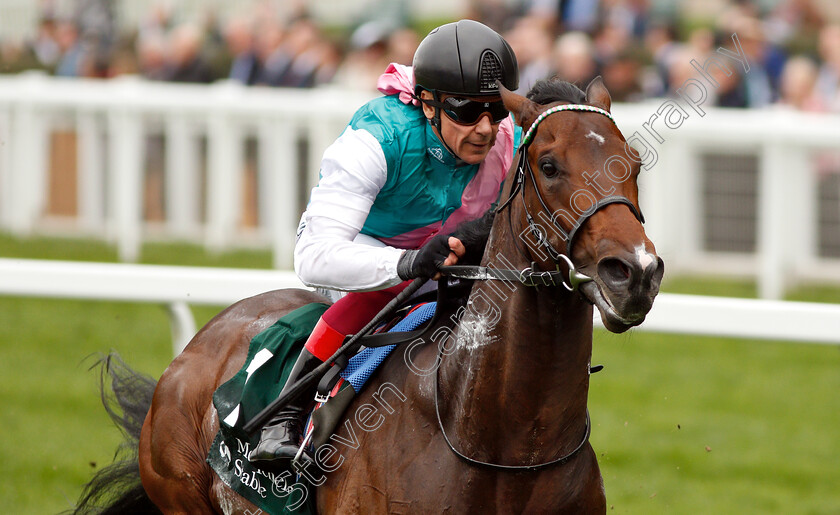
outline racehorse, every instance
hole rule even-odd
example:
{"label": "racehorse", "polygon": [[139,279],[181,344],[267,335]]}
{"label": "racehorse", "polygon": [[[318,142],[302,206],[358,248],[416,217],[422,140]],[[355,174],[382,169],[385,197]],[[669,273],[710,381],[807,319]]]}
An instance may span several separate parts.
{"label": "racehorse", "polygon": [[[473,280],[465,306],[438,305],[447,310],[419,342],[399,348],[377,371],[375,379],[400,391],[405,398],[377,417],[359,417],[360,410],[375,404],[376,385],[361,392],[349,406],[334,435],[349,444],[330,459],[330,471],[317,489],[317,506],[320,513],[605,513],[606,499],[596,456],[588,440],[591,425],[587,408],[593,329],[593,305],[608,331],[621,332],[642,323],[658,292],[665,265],[644,232],[638,198],[639,154],[629,147],[610,115],[610,95],[599,78],[583,91],[557,80],[541,82],[526,98],[501,88],[503,102],[526,132],[519,155],[508,174],[479,267],[460,272]],[[139,488],[121,498],[120,510],[152,508],[151,502],[163,513],[258,513],[255,507],[228,488],[204,461],[220,423],[212,401],[213,391],[242,368],[251,338],[294,309],[324,299],[314,292],[281,289],[243,300],[220,313],[201,330],[158,380],[139,437]],[[360,430],[356,424],[376,420],[376,430]]]}

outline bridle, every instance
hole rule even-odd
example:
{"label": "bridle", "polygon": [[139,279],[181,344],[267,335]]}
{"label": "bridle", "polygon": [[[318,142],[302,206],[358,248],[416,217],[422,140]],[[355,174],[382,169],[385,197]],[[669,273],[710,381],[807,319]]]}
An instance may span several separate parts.
{"label": "bridle", "polygon": [[[510,205],[518,192],[521,196],[529,229],[536,239],[537,244],[544,248],[557,267],[556,271],[538,271],[534,262],[530,268],[516,270],[474,266],[450,266],[440,268],[447,275],[464,279],[518,282],[527,286],[562,286],[571,291],[577,290],[580,285],[594,280],[576,269],[570,257],[575,236],[588,219],[605,206],[618,203],[626,205],[640,222],[645,223],[641,212],[628,198],[618,195],[611,195],[598,200],[577,219],[570,230],[566,232],[553,215],[541,195],[528,156],[528,151],[539,124],[549,115],[564,111],[586,111],[599,113],[616,122],[608,111],[593,106],[578,104],[564,104],[547,109],[536,118],[526,133],[518,150],[519,158],[513,184],[506,200],[495,210],[496,215]],[[534,465],[505,465],[481,461],[467,456],[455,448],[446,433],[440,414],[438,399],[439,369],[443,359],[443,345],[437,356],[433,395],[436,414],[441,433],[450,450],[460,458],[473,465],[488,467],[493,469],[515,471],[533,471],[563,464],[569,461],[583,449],[590,435],[591,425],[588,408],[586,414],[586,419],[583,438],[577,446],[568,453],[552,460]],[[552,223],[567,240],[566,253],[562,254],[555,249],[527,209],[527,203],[524,195],[525,183],[529,176],[542,209],[548,214]],[[568,277],[559,270],[561,262],[569,268]]]}
{"label": "bridle", "polygon": [[[537,117],[525,134],[518,150],[519,159],[514,177],[514,183],[506,200],[495,209],[496,215],[510,205],[518,192],[521,196],[529,229],[537,244],[543,248],[555,264],[557,270],[551,271],[536,270],[536,265],[520,270],[514,270],[475,266],[451,266],[442,268],[442,272],[454,277],[477,280],[496,280],[522,283],[527,286],[563,286],[569,291],[576,291],[580,285],[594,280],[576,269],[571,259],[572,248],[577,235],[586,222],[598,211],[611,204],[626,204],[633,214],[643,224],[645,220],[641,212],[631,200],[621,195],[611,195],[599,199],[578,217],[568,233],[562,226],[547,205],[540,193],[528,156],[528,151],[538,128],[542,121],[552,114],[565,111],[583,111],[594,112],[606,116],[615,124],[615,120],[609,112],[594,106],[579,104],[564,104],[549,108]],[[566,254],[557,251],[549,241],[547,233],[534,219],[528,210],[525,195],[525,182],[529,176],[543,213],[547,215],[552,224],[566,240]],[[568,267],[568,275],[561,272],[561,263]]]}

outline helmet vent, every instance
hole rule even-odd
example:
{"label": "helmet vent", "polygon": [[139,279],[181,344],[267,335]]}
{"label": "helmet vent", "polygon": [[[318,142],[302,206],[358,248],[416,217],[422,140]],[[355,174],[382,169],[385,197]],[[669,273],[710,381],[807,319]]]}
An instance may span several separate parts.
{"label": "helmet vent", "polygon": [[490,50],[486,50],[482,55],[479,73],[479,86],[481,91],[492,90],[499,90],[495,82],[497,80],[504,81],[501,62],[496,54]]}

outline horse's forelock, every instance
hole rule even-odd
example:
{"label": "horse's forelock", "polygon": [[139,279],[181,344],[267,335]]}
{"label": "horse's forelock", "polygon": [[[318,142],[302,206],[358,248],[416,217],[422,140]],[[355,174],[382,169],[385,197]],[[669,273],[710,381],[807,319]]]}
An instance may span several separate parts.
{"label": "horse's forelock", "polygon": [[538,104],[545,105],[557,102],[566,102],[578,104],[586,103],[586,95],[582,90],[570,82],[564,81],[555,77],[553,78],[541,80],[535,83],[525,97]]}

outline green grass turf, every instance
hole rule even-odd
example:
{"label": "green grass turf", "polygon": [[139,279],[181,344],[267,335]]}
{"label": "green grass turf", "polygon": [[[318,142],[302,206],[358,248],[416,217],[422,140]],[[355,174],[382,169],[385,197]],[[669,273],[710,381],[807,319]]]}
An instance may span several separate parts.
{"label": "green grass turf", "polygon": [[593,423],[592,441],[602,468],[609,505],[617,513],[840,513],[840,469],[836,458],[840,455],[840,401],[836,395],[840,388],[840,350],[833,346],[793,344],[723,338],[665,335],[638,332],[618,336],[600,330],[595,337],[593,363],[603,363],[606,369],[591,377],[590,407]]}
{"label": "green grass turf", "polygon": [[[590,406],[593,423],[592,442],[602,467],[610,513],[840,513],[840,439],[837,432],[840,425],[840,348],[830,346],[656,334],[634,331],[620,335],[597,331],[592,362],[606,364],[605,370],[592,376]],[[0,484],[1,513],[28,514],[54,513],[70,507],[93,471],[110,462],[120,440],[120,433],[112,426],[99,401],[96,372],[88,370],[96,353],[117,350],[129,365],[157,378],[171,359],[169,320],[161,305],[0,297],[0,419],[3,423],[0,463],[7,475]],[[87,241],[49,239],[21,240],[0,235],[0,257],[15,257],[114,261],[117,255],[110,246]],[[240,252],[209,255],[196,246],[160,244],[143,247],[144,262],[214,266],[269,267],[268,252]],[[754,297],[755,283],[728,279],[668,278],[664,291]],[[840,302],[840,289],[818,285],[799,288],[789,296],[798,300]],[[198,325],[205,323],[219,308],[193,308]]]}

